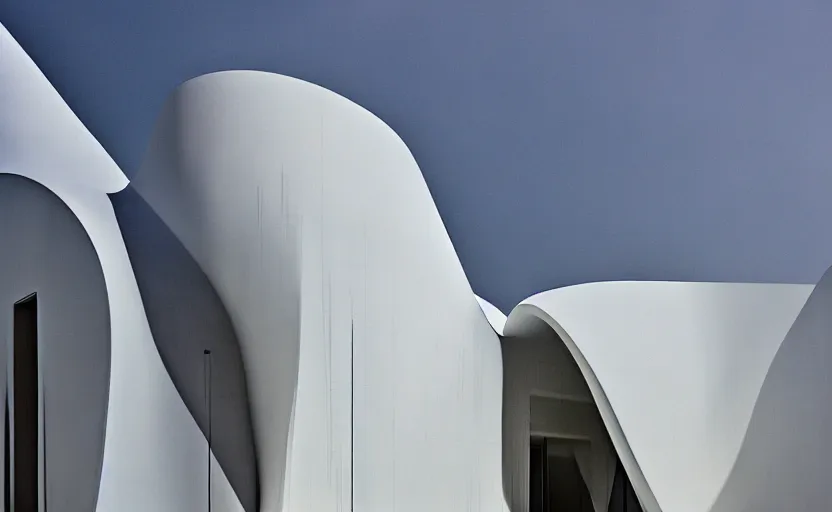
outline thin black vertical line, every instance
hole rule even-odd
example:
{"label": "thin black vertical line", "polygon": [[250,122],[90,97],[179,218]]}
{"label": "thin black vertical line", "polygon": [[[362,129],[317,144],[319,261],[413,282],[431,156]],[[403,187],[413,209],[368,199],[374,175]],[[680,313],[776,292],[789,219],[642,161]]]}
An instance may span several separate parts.
{"label": "thin black vertical line", "polygon": [[350,499],[350,508],[351,512],[354,512],[354,443],[355,439],[354,432],[354,356],[354,321],[351,320],[351,409],[350,413],[351,425],[351,443],[350,447],[351,453],[351,462]]}
{"label": "thin black vertical line", "polygon": [[11,471],[11,447],[10,436],[9,397],[10,390],[7,384],[6,392],[5,407],[5,427],[4,446],[5,450],[4,459],[5,466],[4,485],[4,510],[9,511],[11,510],[11,489],[10,485]]}
{"label": "thin black vertical line", "polygon": [[208,512],[211,512],[212,508],[212,466],[210,457],[212,445],[212,369],[212,357],[209,351],[208,358],[208,419],[208,434],[209,456],[208,479]]}
{"label": "thin black vertical line", "polygon": [[43,451],[43,481],[44,487],[43,491],[44,495],[44,512],[48,510],[47,461],[47,444],[46,421],[46,406],[45,373],[43,368],[41,369],[42,403],[42,409],[41,413],[42,417],[43,439],[42,437]]}
{"label": "thin black vertical line", "polygon": [[541,469],[540,473],[542,476],[540,479],[540,496],[544,499],[540,500],[543,502],[543,509],[547,512],[549,511],[549,437],[544,437],[540,447],[540,463]]}
{"label": "thin black vertical line", "polygon": [[40,370],[41,400],[42,446],[43,444],[43,490],[44,512],[48,511],[47,448],[47,433],[46,410],[46,375],[43,350],[40,343],[39,312],[36,308],[36,319],[38,330],[38,335],[35,340],[35,346],[38,356],[38,365]]}
{"label": "thin black vertical line", "polygon": [[207,460],[207,475],[208,479],[207,484],[207,498],[208,512],[212,512],[212,493],[211,491],[212,477],[211,459],[212,449],[212,368],[211,351],[206,349],[204,352],[204,376],[205,392],[207,411],[207,443],[208,447]]}

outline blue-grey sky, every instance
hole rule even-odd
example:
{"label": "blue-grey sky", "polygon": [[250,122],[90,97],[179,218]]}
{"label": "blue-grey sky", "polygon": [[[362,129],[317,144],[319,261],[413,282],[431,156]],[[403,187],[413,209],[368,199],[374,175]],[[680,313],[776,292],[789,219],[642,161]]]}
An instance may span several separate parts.
{"label": "blue-grey sky", "polygon": [[832,4],[822,0],[478,0],[5,0],[0,3],[0,20],[20,42],[87,126],[129,175],[137,170],[161,104],[178,84],[197,75],[224,69],[259,69],[295,76],[330,88],[376,113],[403,137],[418,161],[475,291],[505,310],[530,294],[545,289],[589,281],[620,279],[815,282],[832,261]]}

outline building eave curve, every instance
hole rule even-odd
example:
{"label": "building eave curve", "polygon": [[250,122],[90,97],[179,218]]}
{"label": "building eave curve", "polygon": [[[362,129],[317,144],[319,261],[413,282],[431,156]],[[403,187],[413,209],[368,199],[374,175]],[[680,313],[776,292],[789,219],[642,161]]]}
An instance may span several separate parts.
{"label": "building eave curve", "polygon": [[643,509],[647,512],[662,512],[631,448],[604,390],[595,373],[572,338],[559,322],[538,306],[530,303],[520,303],[507,317],[500,335],[507,338],[528,336],[544,328],[552,329],[563,342],[580,370],[588,386],[615,449],[629,477]]}
{"label": "building eave curve", "polygon": [[502,333],[506,339],[532,333],[529,329],[551,329],[560,336],[583,373],[617,450],[646,510],[707,511],[731,472],[762,385],[775,354],[814,287],[810,285],[729,283],[620,281],[585,284],[543,292],[524,301],[509,314]]}

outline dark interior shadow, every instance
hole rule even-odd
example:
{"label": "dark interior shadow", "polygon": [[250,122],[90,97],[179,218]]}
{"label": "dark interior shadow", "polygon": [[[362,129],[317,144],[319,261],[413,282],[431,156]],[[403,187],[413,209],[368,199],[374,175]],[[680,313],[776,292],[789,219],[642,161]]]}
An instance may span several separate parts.
{"label": "dark interior shadow", "polygon": [[610,512],[642,512],[642,509],[631,483],[628,478],[623,466],[619,461],[616,466],[616,468],[608,510]]}

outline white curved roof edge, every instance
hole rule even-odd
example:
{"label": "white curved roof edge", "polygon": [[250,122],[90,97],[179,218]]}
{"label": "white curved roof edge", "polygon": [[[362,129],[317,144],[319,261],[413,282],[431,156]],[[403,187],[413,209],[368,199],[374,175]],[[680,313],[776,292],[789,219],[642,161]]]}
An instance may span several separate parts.
{"label": "white curved roof edge", "polygon": [[559,336],[577,364],[588,386],[617,453],[636,492],[644,512],[658,512],[662,511],[635,457],[603,388],[593,370],[569,334],[544,310],[533,304],[522,302],[515,307],[504,323],[503,331],[499,335],[508,337],[523,336],[539,329],[539,325],[534,325],[536,320],[542,321]]}
{"label": "white curved roof edge", "polygon": [[46,183],[60,182],[65,187],[78,187],[112,193],[127,187],[128,179],[106,151],[72,111],[46,77],[9,32],[0,23],[0,169],[14,174],[24,169],[29,176]]}
{"label": "white curved roof edge", "polygon": [[513,308],[500,332],[500,318],[485,300],[478,301],[497,332],[507,337],[524,336],[546,324],[562,338],[586,378],[612,439],[647,511],[660,510],[696,511],[707,510],[719,492],[734,465],[762,384],[779,347],[814,287],[808,285],[681,282],[652,282],[622,281],[584,284],[538,293]]}
{"label": "white curved roof edge", "polygon": [[403,145],[414,160],[413,153],[405,140],[390,126],[373,111],[342,94],[317,83],[292,76],[274,72],[248,69],[230,69],[226,70],[215,71],[195,76],[179,84],[168,97],[160,112],[164,112],[168,102],[174,101],[175,96],[184,89],[192,87],[198,87],[203,83],[211,83],[214,78],[221,76],[245,75],[266,77],[270,79],[277,79],[304,87],[308,91],[326,95],[344,106],[355,109],[370,117],[393,135],[399,144]]}

